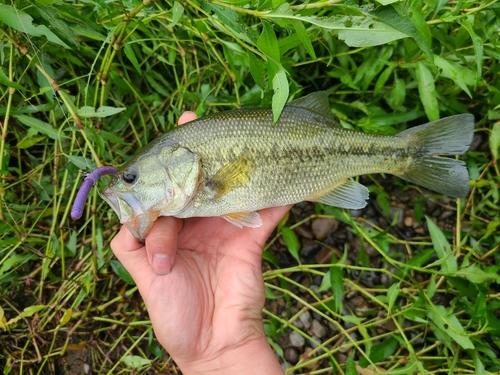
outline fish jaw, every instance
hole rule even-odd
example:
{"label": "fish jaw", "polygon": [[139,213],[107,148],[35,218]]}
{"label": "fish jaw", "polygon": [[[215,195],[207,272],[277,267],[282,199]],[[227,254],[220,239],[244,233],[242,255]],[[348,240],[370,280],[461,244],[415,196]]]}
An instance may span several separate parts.
{"label": "fish jaw", "polygon": [[146,235],[149,233],[153,224],[160,214],[160,210],[146,210],[141,206],[140,201],[133,192],[118,192],[110,186],[109,186],[98,193],[112,208],[120,220],[120,223],[124,224],[135,238],[140,242],[144,243]]}

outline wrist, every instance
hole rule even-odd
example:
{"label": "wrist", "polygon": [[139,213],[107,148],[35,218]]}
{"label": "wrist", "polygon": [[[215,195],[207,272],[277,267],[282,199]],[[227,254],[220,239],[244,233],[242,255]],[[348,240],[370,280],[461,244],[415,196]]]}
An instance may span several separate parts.
{"label": "wrist", "polygon": [[236,375],[259,375],[263,374],[270,375],[282,375],[283,371],[272,349],[268,343],[265,337],[246,342],[242,344],[224,348],[207,358],[197,360],[183,363],[176,360],[176,363],[185,375],[196,375],[200,374],[209,375],[227,374]]}

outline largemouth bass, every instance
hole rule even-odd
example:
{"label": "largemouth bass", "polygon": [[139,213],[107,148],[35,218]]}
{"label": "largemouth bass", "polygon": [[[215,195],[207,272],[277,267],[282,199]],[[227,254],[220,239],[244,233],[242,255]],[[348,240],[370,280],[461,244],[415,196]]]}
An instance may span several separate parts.
{"label": "largemouth bass", "polygon": [[463,161],[437,156],[462,154],[468,149],[473,137],[474,120],[471,114],[456,115],[406,130],[394,136],[372,135],[341,128],[332,117],[326,93],[317,92],[291,102],[285,107],[278,121],[274,125],[271,109],[239,109],[210,115],[181,126],[157,138],[141,150],[117,171],[108,187],[100,192],[101,197],[108,202],[120,219],[138,240],[144,240],[158,216],[193,217],[221,216],[230,222],[241,227],[259,227],[262,222],[257,210],[269,207],[286,205],[304,201],[320,202],[347,209],[365,208],[369,189],[349,178],[368,173],[390,173],[411,182],[452,197],[465,197],[469,190],[469,176]]}

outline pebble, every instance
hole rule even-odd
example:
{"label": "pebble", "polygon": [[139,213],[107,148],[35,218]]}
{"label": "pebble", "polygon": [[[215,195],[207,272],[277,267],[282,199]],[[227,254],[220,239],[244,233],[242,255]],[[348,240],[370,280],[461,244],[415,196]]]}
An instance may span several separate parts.
{"label": "pebble", "polygon": [[312,335],[311,338],[310,342],[309,340],[309,344],[313,349],[317,348],[322,341],[320,338],[315,335]]}
{"label": "pebble", "polygon": [[299,358],[299,354],[298,350],[294,347],[289,347],[284,350],[284,357],[290,364],[294,365],[298,362]]}
{"label": "pebble", "polygon": [[377,284],[379,283],[379,274],[373,271],[364,271],[362,274],[360,282],[361,281],[365,286],[369,287],[373,287]]}
{"label": "pebble", "polygon": [[299,348],[303,347],[305,344],[305,338],[295,331],[292,331],[289,335],[290,344],[294,347]]}
{"label": "pebble", "polygon": [[413,225],[413,218],[412,216],[408,216],[406,217],[405,217],[404,221],[404,225],[407,227],[412,227]]}
{"label": "pebble", "polygon": [[352,340],[346,339],[348,338],[345,339],[343,344],[339,347],[338,352],[346,354],[344,353],[346,353],[352,350],[352,347],[351,342],[357,342],[358,340],[358,335],[356,332],[352,332],[348,335],[350,336]]}
{"label": "pebble", "polygon": [[317,320],[313,320],[311,329],[314,335],[321,339],[322,338],[326,335],[327,331],[325,327],[318,321]]}
{"label": "pebble", "polygon": [[391,207],[390,210],[391,216],[391,220],[393,220],[396,216],[397,214],[398,218],[397,221],[396,226],[401,229],[404,227],[404,209],[400,207]]}
{"label": "pebble", "polygon": [[359,217],[363,214],[363,210],[361,209],[352,209],[354,210],[350,210],[350,215],[353,217]]}
{"label": "pebble", "polygon": [[327,238],[330,233],[336,231],[339,225],[339,220],[332,218],[317,218],[312,221],[311,228],[315,238],[319,240],[323,240]]}
{"label": "pebble", "polygon": [[311,314],[309,311],[304,311],[301,315],[300,313],[298,320],[302,323],[303,327],[307,330],[310,328],[311,328],[312,323],[312,319]]}
{"label": "pebble", "polygon": [[294,372],[292,372],[286,371],[291,367],[293,366],[288,362],[283,362],[285,363],[281,364],[281,367],[284,373],[289,374],[294,374]]}
{"label": "pebble", "polygon": [[295,231],[298,236],[312,240],[314,237],[314,236],[310,229],[305,226],[306,225],[302,225],[295,228]]}
{"label": "pebble", "polygon": [[315,256],[316,263],[321,264],[329,264],[331,261],[333,252],[331,248],[324,248]]}
{"label": "pebble", "polygon": [[454,211],[448,210],[445,211],[439,216],[439,220],[445,220],[454,215],[455,214]]}
{"label": "pebble", "polygon": [[302,243],[302,247],[300,251],[301,255],[307,258],[310,257],[314,256],[322,247],[322,245],[313,240],[305,238],[301,241]]}

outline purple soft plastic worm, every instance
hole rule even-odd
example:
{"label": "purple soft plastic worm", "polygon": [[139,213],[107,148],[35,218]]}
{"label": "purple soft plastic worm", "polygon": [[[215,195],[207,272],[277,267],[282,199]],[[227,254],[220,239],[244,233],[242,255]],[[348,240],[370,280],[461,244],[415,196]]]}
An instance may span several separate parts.
{"label": "purple soft plastic worm", "polygon": [[79,219],[82,215],[88,195],[91,189],[96,183],[100,177],[104,175],[116,173],[117,169],[118,168],[107,166],[97,168],[87,175],[82,184],[75,198],[73,206],[71,210],[71,218],[75,220]]}

